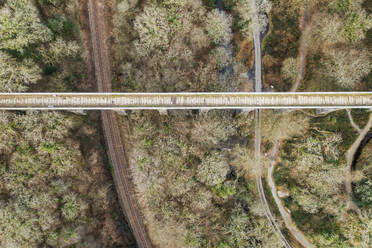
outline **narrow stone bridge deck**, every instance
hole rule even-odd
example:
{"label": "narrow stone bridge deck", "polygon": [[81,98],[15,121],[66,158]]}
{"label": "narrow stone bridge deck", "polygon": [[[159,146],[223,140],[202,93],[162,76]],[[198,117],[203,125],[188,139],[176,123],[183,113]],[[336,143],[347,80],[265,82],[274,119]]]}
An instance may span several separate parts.
{"label": "narrow stone bridge deck", "polygon": [[259,109],[270,108],[274,109],[287,108],[372,108],[372,92],[333,92],[279,93],[239,93],[241,92],[185,93],[180,93],[0,93],[0,109],[16,110],[35,109],[57,109],[61,110],[102,109],[202,109],[237,109],[252,108]]}

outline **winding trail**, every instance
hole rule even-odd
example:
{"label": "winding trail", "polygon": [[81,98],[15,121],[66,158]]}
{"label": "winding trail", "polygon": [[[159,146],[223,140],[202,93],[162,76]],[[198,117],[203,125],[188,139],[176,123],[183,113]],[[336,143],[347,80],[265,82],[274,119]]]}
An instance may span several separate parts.
{"label": "winding trail", "polygon": [[[316,247],[311,244],[301,230],[299,230],[293,221],[289,213],[285,209],[282,202],[278,196],[274,181],[273,180],[273,174],[274,168],[276,163],[277,155],[280,145],[280,140],[276,140],[270,157],[270,165],[268,169],[268,183],[271,191],[280,213],[284,221],[287,228],[296,239],[303,247],[308,248]],[[365,127],[361,131],[358,125],[354,122],[352,118],[349,109],[348,114],[350,119],[351,125],[360,133],[357,139],[349,149],[346,156],[347,160],[347,170],[345,176],[345,187],[348,194],[348,207],[353,210],[361,217],[361,212],[352,199],[352,182],[351,169],[354,156],[360,144],[369,131],[372,127],[372,114],[370,114],[368,122]]]}
{"label": "winding trail", "polygon": [[351,126],[360,134],[361,134],[362,130],[360,128],[354,121],[352,117],[350,109],[346,109],[347,114],[350,121]]}
{"label": "winding trail", "polygon": [[[138,207],[135,195],[133,182],[131,180],[131,175],[125,154],[125,148],[121,138],[118,122],[114,111],[106,111],[102,110],[101,115],[105,140],[108,147],[108,151],[114,170],[114,179],[120,204],[125,216],[126,216],[133,234],[136,240],[138,247],[143,248],[152,248],[151,240],[147,234],[143,219]],[[89,0],[88,5],[90,32],[93,51],[95,74],[99,92],[112,92],[111,79],[111,74],[108,49],[105,23],[104,16],[104,2],[101,0]]]}
{"label": "winding trail", "polygon": [[[269,186],[273,197],[287,229],[288,229],[291,234],[303,247],[308,248],[313,248],[315,247],[306,237],[303,233],[296,225],[293,221],[290,214],[286,210],[281,201],[278,195],[275,184],[273,178],[273,173],[277,158],[277,154],[279,150],[281,142],[280,140],[274,140],[274,146],[270,158],[270,162],[267,173],[268,181]],[[291,88],[289,92],[296,92],[300,84],[303,80],[305,73],[306,65],[307,47],[304,35],[301,36],[299,51],[299,58],[298,73],[295,82]],[[302,11],[302,18],[300,24],[300,28],[304,34],[306,31],[307,26],[308,28],[308,5]],[[311,115],[301,110],[299,110],[305,114]]]}
{"label": "winding trail", "polygon": [[292,219],[290,215],[285,209],[279,197],[278,196],[277,192],[273,178],[273,174],[275,163],[276,165],[277,153],[278,153],[281,141],[280,140],[276,140],[270,156],[270,164],[268,170],[268,183],[274,199],[278,207],[280,213],[284,221],[287,228],[296,239],[303,247],[308,248],[314,248],[315,246],[311,244],[304,234],[303,234],[301,230],[297,228],[296,224],[292,221]]}
{"label": "winding trail", "polygon": [[300,28],[303,34],[302,35],[300,39],[299,54],[299,58],[298,73],[295,82],[292,86],[290,90],[290,92],[295,92],[297,91],[300,84],[302,82],[306,72],[306,63],[307,49],[306,38],[304,34],[306,31],[308,27],[309,22],[308,11],[308,6],[306,6],[302,11],[302,16],[300,24]]}
{"label": "winding trail", "polygon": [[356,212],[360,218],[361,214],[360,210],[358,207],[354,202],[352,199],[352,169],[352,165],[354,157],[355,154],[360,144],[369,131],[372,127],[372,112],[370,115],[369,113],[369,118],[367,123],[363,129],[361,131],[358,137],[348,150],[346,154],[347,165],[347,169],[345,173],[345,181],[344,183],[346,191],[348,195],[348,207]]}

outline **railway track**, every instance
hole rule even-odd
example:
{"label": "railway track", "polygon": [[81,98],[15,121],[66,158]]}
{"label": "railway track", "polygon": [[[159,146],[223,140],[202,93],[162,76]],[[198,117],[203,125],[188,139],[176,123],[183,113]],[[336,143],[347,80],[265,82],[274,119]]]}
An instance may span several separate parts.
{"label": "railway track", "polygon": [[[101,113],[104,135],[108,147],[108,151],[114,170],[114,179],[116,186],[121,207],[128,221],[133,234],[136,240],[138,247],[143,248],[149,248],[153,246],[147,233],[142,216],[139,210],[134,192],[134,186],[131,180],[131,175],[125,154],[125,148],[121,138],[117,119],[113,111],[103,110]],[[111,79],[111,74],[105,30],[103,2],[98,0],[88,0],[88,4],[89,20],[93,53],[95,70],[95,74],[99,92],[112,92]]]}

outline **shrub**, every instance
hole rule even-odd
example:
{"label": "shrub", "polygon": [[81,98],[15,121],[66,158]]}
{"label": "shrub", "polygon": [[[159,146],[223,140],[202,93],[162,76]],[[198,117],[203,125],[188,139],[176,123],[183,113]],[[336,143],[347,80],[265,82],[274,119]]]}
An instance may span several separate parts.
{"label": "shrub", "polygon": [[56,40],[48,45],[48,47],[42,47],[39,49],[40,53],[43,58],[43,63],[47,64],[48,65],[54,65],[59,64],[64,60],[62,59],[71,58],[76,58],[80,52],[80,48],[77,42],[75,41],[66,41],[61,38],[57,38]]}
{"label": "shrub", "polygon": [[4,52],[0,51],[0,92],[19,92],[28,90],[28,85],[37,83],[41,79],[41,75],[42,71],[39,66],[35,64],[35,63],[28,59],[22,61],[18,61],[10,56]]}
{"label": "shrub", "polygon": [[241,248],[245,247],[249,247],[250,245],[249,238],[250,240],[250,235],[246,235],[250,232],[251,226],[250,228],[251,222],[249,215],[237,207],[235,208],[233,213],[230,217],[228,223],[226,227],[226,231],[229,235],[228,238],[229,242],[232,246],[233,247]]}
{"label": "shrub", "polygon": [[344,34],[346,38],[350,41],[354,42],[359,41],[365,37],[365,32],[372,27],[372,20],[371,16],[368,16],[364,10],[360,10],[357,12],[351,12],[347,13],[345,17],[344,28]]}
{"label": "shrub", "polygon": [[33,44],[37,44],[50,41],[52,37],[51,31],[46,26],[42,24],[38,16],[38,12],[32,1],[26,0],[8,0],[4,7],[0,10],[0,48],[15,50],[20,52],[24,52],[25,48]]}
{"label": "shrub", "polygon": [[354,192],[356,198],[360,205],[368,207],[371,207],[372,205],[372,180],[370,177],[369,179],[365,179],[358,182],[355,187]]}
{"label": "shrub", "polygon": [[302,134],[306,131],[309,126],[309,119],[301,114],[297,114],[292,112],[285,112],[268,110],[263,112],[262,131],[262,136],[269,140],[273,141],[276,139],[285,139]]}
{"label": "shrub", "polygon": [[55,15],[55,16],[47,20],[47,25],[53,32],[57,34],[61,34],[63,30],[64,22],[65,21],[63,17],[60,15]]}
{"label": "shrub", "polygon": [[62,204],[61,211],[62,215],[66,220],[70,222],[75,220],[78,216],[80,216],[83,210],[83,206],[81,201],[79,200],[75,194],[69,194],[64,197],[62,201],[63,205]]}
{"label": "shrub", "polygon": [[42,5],[48,5],[48,4],[50,5],[57,6],[64,2],[66,0],[39,0],[39,3]]}
{"label": "shrub", "polygon": [[206,28],[208,35],[211,40],[211,42],[217,45],[227,45],[230,41],[232,37],[232,33],[231,28],[232,24],[232,20],[231,16],[227,15],[227,14],[216,9],[213,10],[207,14],[207,19]]}
{"label": "shrub", "polygon": [[228,112],[223,112],[219,111],[217,112],[213,111],[209,111],[208,113],[198,116],[196,120],[193,123],[193,127],[191,130],[191,140],[204,146],[209,147],[213,145],[217,145],[219,142],[227,140],[229,136],[233,135],[235,131],[233,127],[233,121],[231,117]]}
{"label": "shrub", "polygon": [[292,57],[289,57],[283,61],[282,74],[284,78],[288,80],[292,83],[294,83],[296,79],[298,72],[298,68],[297,59]]}
{"label": "shrub", "polygon": [[200,182],[204,183],[209,186],[213,186],[222,183],[226,178],[226,176],[230,169],[229,168],[228,161],[227,163],[226,157],[219,152],[212,152],[211,154],[205,157],[199,165],[198,168],[197,174],[197,178]]}
{"label": "shrub", "polygon": [[356,49],[349,50],[341,49],[343,50],[332,48],[328,53],[328,58],[323,59],[323,63],[324,67],[323,71],[323,75],[332,77],[338,85],[344,88],[353,89],[357,89],[360,85],[361,79],[370,72],[372,68],[372,64],[367,50],[354,50]]}
{"label": "shrub", "polygon": [[170,29],[166,10],[164,8],[153,6],[146,6],[141,14],[137,16],[134,22],[134,30],[138,33],[139,39],[136,44],[137,52],[141,55],[146,55],[154,49],[164,49],[168,48]]}
{"label": "shrub", "polygon": [[47,25],[55,34],[65,36],[73,36],[78,34],[79,30],[77,25],[76,22],[70,19],[67,19],[63,16],[58,14],[53,17],[49,19],[48,18]]}
{"label": "shrub", "polygon": [[236,3],[236,9],[241,19],[240,23],[244,24],[249,26],[243,29],[245,29],[244,35],[248,37],[252,37],[251,30],[256,30],[262,32],[267,25],[268,21],[266,14],[270,12],[271,8],[271,2],[267,0],[253,0],[255,1],[238,0]]}
{"label": "shrub", "polygon": [[233,248],[231,246],[224,242],[223,242],[221,243],[220,243],[213,248]]}
{"label": "shrub", "polygon": [[225,199],[231,196],[235,195],[236,191],[235,189],[235,185],[232,183],[228,183],[224,182],[226,183],[219,184],[213,187],[213,190],[217,197],[223,198]]}
{"label": "shrub", "polygon": [[221,70],[226,67],[230,64],[232,63],[233,56],[230,50],[224,47],[217,47],[211,52],[212,58],[211,60],[216,62],[217,69]]}
{"label": "shrub", "polygon": [[299,194],[297,200],[299,205],[307,212],[311,214],[314,214],[319,212],[320,208],[321,207],[319,203],[320,199],[319,199],[315,196],[311,194],[306,194]]}

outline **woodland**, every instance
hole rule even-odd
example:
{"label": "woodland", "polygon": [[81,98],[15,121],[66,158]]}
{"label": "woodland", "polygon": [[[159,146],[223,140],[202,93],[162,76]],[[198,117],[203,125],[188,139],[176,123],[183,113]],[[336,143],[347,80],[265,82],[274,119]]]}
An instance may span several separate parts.
{"label": "woodland", "polygon": [[[258,27],[264,37],[262,41],[264,91],[289,91],[299,80],[297,91],[337,91],[368,90],[370,86],[371,65],[371,49],[370,30],[372,26],[371,7],[366,1],[337,0],[329,1],[315,0],[223,1],[222,9],[219,1],[189,1],[181,0],[147,1],[122,1],[112,2],[112,58],[113,82],[117,90],[133,92],[140,91],[252,91],[254,50],[251,29]],[[129,159],[139,200],[150,236],[158,247],[280,247],[282,243],[268,224],[258,196],[255,179],[258,172],[253,155],[254,117],[252,112],[230,111],[196,111],[168,111],[164,113],[149,111],[133,111],[121,117],[124,141],[130,142]],[[280,140],[281,145],[273,177],[278,190],[286,196],[281,199],[294,222],[315,247],[369,247],[371,243],[371,215],[368,200],[370,194],[368,166],[357,172],[353,184],[354,200],[361,207],[361,217],[347,207],[347,194],[344,188],[344,174],[347,169],[345,153],[359,133],[352,131],[346,110],[321,114],[311,111],[278,111],[264,110],[262,114],[262,170],[266,171],[275,141]],[[266,194],[282,232],[296,247],[300,247],[282,221],[267,185]],[[355,110],[350,113],[362,128],[369,112]],[[251,16],[258,12],[259,19],[256,23]]]}
{"label": "woodland", "polygon": [[[273,177],[277,188],[284,195],[281,200],[296,225],[316,247],[372,247],[372,198],[371,145],[369,141],[361,152],[352,171],[353,201],[358,209],[358,213],[347,206],[348,196],[344,187],[347,151],[358,136],[358,131],[352,128],[350,118],[345,110],[320,114],[315,111],[262,111],[262,148],[260,172],[254,159],[254,115],[251,111],[192,110],[186,111],[130,111],[117,113],[135,188],[135,192],[150,238],[155,246],[165,248],[189,247],[196,248],[283,247],[282,243],[270,225],[260,201],[256,186],[256,175],[263,171],[265,193],[281,232],[296,247],[300,247],[285,225],[272,197],[265,173],[276,141],[281,141]],[[261,31],[264,91],[371,91],[372,7],[369,1],[355,0],[191,0],[106,0],[105,4],[113,88],[122,92],[221,91],[253,91],[254,48],[252,30]],[[0,247],[135,247],[135,243],[118,203],[112,179],[112,171],[101,132],[99,112],[89,112],[84,115],[67,112],[7,111],[0,114]],[[73,91],[90,91],[95,89],[89,67],[88,32],[83,1],[69,0],[0,0],[0,92]],[[368,111],[352,109],[351,114],[359,128],[367,123]]]}
{"label": "woodland", "polygon": [[[50,247],[135,247],[135,242],[127,225],[119,206],[102,135],[100,131],[100,119],[97,112],[90,112],[83,116],[69,112],[37,111],[0,111],[0,247],[15,248]],[[0,92],[49,91],[70,91],[89,88],[83,47],[84,43],[79,2],[72,0],[9,0],[0,2]]]}

